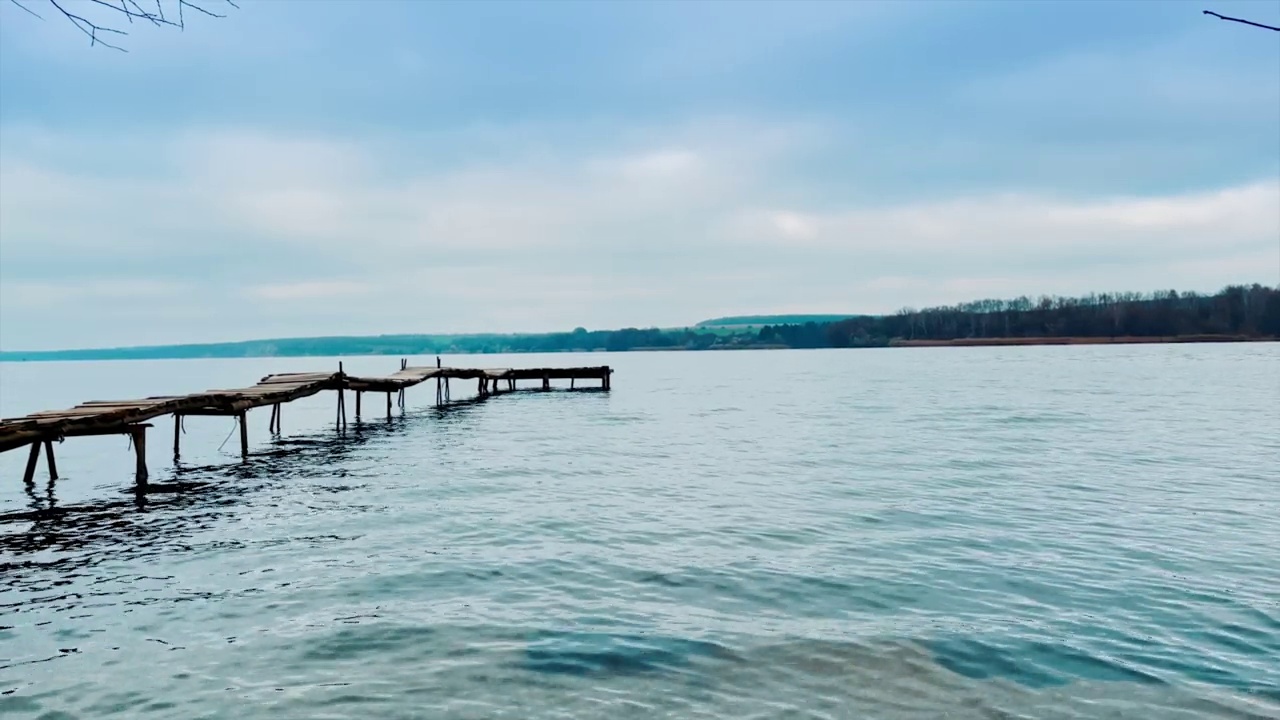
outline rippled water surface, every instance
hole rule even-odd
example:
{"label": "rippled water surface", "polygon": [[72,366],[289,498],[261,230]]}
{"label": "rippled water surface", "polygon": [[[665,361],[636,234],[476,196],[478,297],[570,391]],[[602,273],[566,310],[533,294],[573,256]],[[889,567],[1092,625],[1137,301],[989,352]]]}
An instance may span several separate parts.
{"label": "rippled water surface", "polygon": [[[529,391],[436,411],[433,386],[409,390],[407,408],[387,421],[382,397],[364,403],[376,415],[337,433],[332,392],[285,406],[281,439],[267,435],[268,410],[251,413],[251,458],[243,464],[229,418],[188,418],[181,465],[171,463],[172,421],[158,418],[150,435],[151,492],[134,494],[126,438],[74,438],[58,446],[60,481],[22,486],[25,450],[0,455],[0,716],[24,718],[699,718],[1280,718],[1280,345],[1083,347],[529,356],[450,359],[460,365],[613,364],[613,391]],[[77,403],[247,385],[269,372],[336,369],[336,359],[0,364],[0,413],[5,416]],[[391,372],[395,358],[346,359],[348,371]]]}

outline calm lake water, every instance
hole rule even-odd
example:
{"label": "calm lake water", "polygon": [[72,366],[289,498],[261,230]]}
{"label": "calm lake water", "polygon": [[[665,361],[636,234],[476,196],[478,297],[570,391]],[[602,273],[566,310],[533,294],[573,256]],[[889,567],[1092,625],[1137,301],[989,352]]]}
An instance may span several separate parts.
{"label": "calm lake water", "polygon": [[[282,439],[269,438],[267,409],[250,414],[252,458],[242,465],[230,418],[189,418],[181,466],[171,464],[172,422],[157,418],[148,448],[154,491],[132,493],[133,459],[125,438],[75,438],[57,447],[62,480],[22,487],[23,450],[0,458],[0,716],[19,718],[1197,718],[1280,718],[1280,344],[629,354],[445,358],[456,365],[612,364],[613,391],[523,392],[438,412],[432,385],[409,390],[407,410],[335,431],[332,392],[285,406]],[[0,364],[0,416],[112,399],[248,385],[270,372],[336,369],[337,359]],[[348,372],[387,372],[399,367],[395,358],[346,359]]]}

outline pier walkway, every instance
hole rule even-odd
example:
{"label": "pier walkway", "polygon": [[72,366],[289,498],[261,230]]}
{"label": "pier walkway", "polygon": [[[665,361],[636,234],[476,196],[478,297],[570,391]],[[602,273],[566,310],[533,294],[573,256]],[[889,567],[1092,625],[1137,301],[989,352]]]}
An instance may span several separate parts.
{"label": "pier walkway", "polygon": [[480,369],[445,367],[409,367],[403,359],[397,372],[384,376],[356,376],[345,374],[340,364],[337,373],[287,373],[270,375],[248,388],[210,390],[181,396],[162,396],[131,400],[85,402],[69,409],[39,412],[16,418],[0,419],[0,453],[31,445],[23,482],[32,482],[43,449],[51,480],[58,477],[52,444],[74,436],[129,435],[136,455],[136,482],[145,485],[148,475],[145,457],[147,421],[171,414],[174,418],[174,460],[179,456],[183,416],[230,416],[239,419],[242,458],[248,455],[247,413],[250,409],[272,406],[270,431],[279,434],[283,404],[325,391],[337,391],[336,427],[346,428],[346,390],[356,393],[355,416],[360,418],[364,393],[386,393],[386,417],[392,416],[393,403],[404,408],[405,390],[435,378],[437,406],[450,403],[450,380],[475,380],[477,397],[517,390],[519,381],[539,381],[541,390],[550,390],[552,380],[569,380],[573,389],[579,380],[595,380],[603,390],[610,390],[612,369],[607,366],[593,367],[514,369]]}

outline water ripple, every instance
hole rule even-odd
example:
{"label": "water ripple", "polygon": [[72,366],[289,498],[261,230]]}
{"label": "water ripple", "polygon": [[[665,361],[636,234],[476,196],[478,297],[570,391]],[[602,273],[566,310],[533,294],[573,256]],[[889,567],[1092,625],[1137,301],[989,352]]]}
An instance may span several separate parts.
{"label": "water ripple", "polygon": [[[334,431],[332,398],[317,396],[289,405],[279,440],[254,423],[250,462],[216,451],[227,425],[189,421],[182,465],[172,467],[154,451],[152,492],[131,492],[129,455],[116,443],[77,438],[60,446],[57,484],[0,482],[0,714],[7,717],[392,718],[783,718],[1280,718],[1280,499],[1273,486],[1280,439],[1274,377],[1280,346],[1233,346],[621,355],[613,392],[523,392],[437,410],[411,392],[405,413]],[[200,389],[224,372],[230,382],[279,370],[256,361],[81,365],[72,403],[101,392],[103,382],[136,383],[147,394]],[[0,415],[40,408],[54,365],[13,366]],[[20,476],[23,458],[0,456],[0,478]],[[370,358],[346,360],[353,372],[386,370]],[[596,364],[599,358],[554,357],[545,362]],[[529,365],[527,358],[490,359],[494,365]]]}

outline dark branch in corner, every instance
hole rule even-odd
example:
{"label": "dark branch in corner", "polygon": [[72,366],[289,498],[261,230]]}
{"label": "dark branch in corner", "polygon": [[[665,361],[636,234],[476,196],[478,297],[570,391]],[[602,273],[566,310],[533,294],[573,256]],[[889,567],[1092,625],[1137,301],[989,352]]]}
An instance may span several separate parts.
{"label": "dark branch in corner", "polygon": [[1280,32],[1280,27],[1277,27],[1259,23],[1248,20],[1226,16],[1220,14],[1212,11],[1205,10],[1203,13],[1220,19],[1226,21],[1235,22],[1261,28]]}
{"label": "dark branch in corner", "polygon": [[[185,10],[190,9],[210,17],[221,18],[226,16],[212,11],[192,0],[177,0],[178,18],[176,22],[166,17],[162,0],[155,0],[155,11],[144,9],[138,0],[88,0],[88,5],[101,7],[132,24],[136,20],[146,21],[157,27],[166,26],[185,29]],[[91,40],[91,46],[100,45],[126,53],[124,48],[106,41],[101,37],[105,34],[125,36],[129,32],[96,21],[69,10],[61,4],[64,0],[44,0]],[[43,17],[18,0],[8,0],[13,4],[43,21]],[[238,10],[236,0],[215,0]]]}

